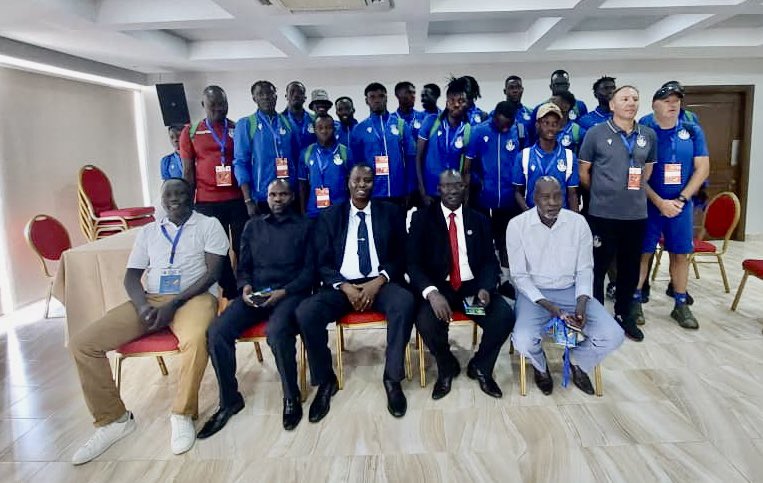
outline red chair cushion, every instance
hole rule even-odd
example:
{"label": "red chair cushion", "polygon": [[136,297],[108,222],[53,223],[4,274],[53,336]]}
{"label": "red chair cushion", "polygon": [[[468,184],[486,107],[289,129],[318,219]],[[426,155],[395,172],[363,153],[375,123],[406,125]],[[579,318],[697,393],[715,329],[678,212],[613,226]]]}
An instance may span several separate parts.
{"label": "red chair cushion", "polygon": [[63,251],[67,250],[71,248],[71,242],[66,228],[56,219],[47,215],[39,215],[30,221],[28,233],[30,242],[43,258],[50,260],[59,260]]}
{"label": "red chair cushion", "polygon": [[338,322],[343,325],[349,325],[373,323],[386,321],[386,315],[380,312],[370,311],[364,312],[352,312],[340,318]]}
{"label": "red chair cushion", "polygon": [[745,259],[742,264],[744,270],[748,271],[755,276],[759,278],[763,278],[763,260],[759,259]]}
{"label": "red chair cushion", "polygon": [[733,225],[736,214],[736,205],[732,197],[728,195],[721,195],[716,198],[707,208],[705,216],[704,225],[707,235],[711,238],[724,238],[729,230]]}
{"label": "red chair cushion", "polygon": [[155,220],[153,216],[145,216],[147,217],[138,218],[130,220],[127,220],[127,223],[128,227],[133,228],[140,226],[142,226],[152,222]]}
{"label": "red chair cushion", "polygon": [[245,339],[266,337],[266,333],[267,321],[260,321],[251,326],[244,331],[239,337],[239,339]]}
{"label": "red chair cushion", "polygon": [[98,168],[89,164],[83,170],[81,174],[81,183],[83,190],[89,199],[92,205],[96,216],[100,216],[103,211],[115,209],[116,207],[112,205],[113,198],[110,183],[106,175]]}
{"label": "red chair cushion", "polygon": [[694,239],[694,253],[716,253],[717,248],[714,244],[706,241]]}
{"label": "red chair cushion", "polygon": [[104,217],[117,216],[125,218],[146,217],[144,216],[153,215],[155,211],[155,207],[134,207],[132,208],[125,208],[109,210],[102,211],[98,216]]}
{"label": "red chair cushion", "polygon": [[168,329],[163,329],[160,331],[145,335],[140,337],[120,346],[116,351],[122,354],[127,355],[140,353],[161,352],[169,352],[178,349],[179,342],[176,336]]}

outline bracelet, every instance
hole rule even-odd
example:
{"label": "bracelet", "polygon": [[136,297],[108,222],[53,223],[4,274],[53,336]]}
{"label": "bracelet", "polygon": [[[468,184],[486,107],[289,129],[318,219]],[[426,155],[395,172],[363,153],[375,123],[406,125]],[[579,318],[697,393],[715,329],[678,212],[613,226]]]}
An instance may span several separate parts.
{"label": "bracelet", "polygon": [[252,199],[251,198],[247,198],[245,199],[244,200],[245,204],[253,202],[252,201]]}

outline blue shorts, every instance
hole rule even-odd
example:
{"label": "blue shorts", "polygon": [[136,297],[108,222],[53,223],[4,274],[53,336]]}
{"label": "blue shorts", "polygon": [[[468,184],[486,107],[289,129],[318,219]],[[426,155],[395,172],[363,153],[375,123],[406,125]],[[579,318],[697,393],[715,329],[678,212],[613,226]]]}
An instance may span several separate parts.
{"label": "blue shorts", "polygon": [[648,211],[648,216],[646,230],[642,247],[642,253],[654,253],[661,236],[664,236],[664,246],[666,251],[675,254],[689,254],[693,252],[693,203],[688,201],[679,215],[673,218],[669,218],[662,216],[658,208],[650,202],[647,203]]}

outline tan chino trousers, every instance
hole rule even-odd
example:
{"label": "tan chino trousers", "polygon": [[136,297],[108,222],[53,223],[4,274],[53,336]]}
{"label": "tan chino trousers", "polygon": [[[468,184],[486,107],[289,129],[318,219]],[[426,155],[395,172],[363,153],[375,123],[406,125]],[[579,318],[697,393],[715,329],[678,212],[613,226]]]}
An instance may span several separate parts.
{"label": "tan chino trousers", "polygon": [[[81,330],[70,339],[70,348],[76,363],[85,399],[97,427],[106,425],[120,418],[126,411],[113,379],[106,353],[130,341],[147,333],[146,325],[140,318],[134,305],[129,301],[109,311],[104,317]],[[169,327],[179,340],[181,367],[177,391],[172,407],[172,413],[196,418],[198,414],[198,392],[208,359],[206,331],[217,314],[217,299],[208,292],[191,299],[178,309]],[[146,294],[148,303],[155,307],[165,304],[172,299],[174,295],[158,295]]]}

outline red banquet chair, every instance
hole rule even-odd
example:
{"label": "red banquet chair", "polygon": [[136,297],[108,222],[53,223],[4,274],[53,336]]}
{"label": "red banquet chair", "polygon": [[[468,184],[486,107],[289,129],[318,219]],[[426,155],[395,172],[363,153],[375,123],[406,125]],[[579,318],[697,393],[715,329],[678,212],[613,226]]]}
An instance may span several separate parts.
{"label": "red banquet chair", "polygon": [[747,259],[742,262],[744,273],[731,307],[731,311],[735,311],[737,307],[746,283],[748,276],[751,275],[759,279],[763,279],[763,259]]}
{"label": "red banquet chair", "polygon": [[166,328],[159,331],[144,335],[122,345],[115,350],[116,356],[115,379],[118,393],[120,391],[122,378],[121,372],[124,359],[132,357],[156,357],[158,363],[163,376],[168,376],[168,371],[163,356],[173,355],[179,353],[179,342],[177,338],[170,329]]}
{"label": "red banquet chair", "polygon": [[67,230],[58,220],[51,216],[43,214],[38,214],[31,219],[27,224],[24,232],[26,241],[38,257],[44,274],[49,280],[44,317],[47,319],[49,315],[49,309],[52,292],[53,280],[54,274],[50,271],[46,261],[59,261],[63,252],[71,248],[71,241]]}
{"label": "red banquet chair", "polygon": [[86,165],[79,171],[78,186],[78,197],[80,228],[87,239],[92,241],[152,222],[155,209],[151,207],[144,207],[118,208],[113,198],[112,188],[108,178],[103,171],[92,165]]}
{"label": "red banquet chair", "polygon": [[[723,257],[727,251],[730,238],[737,226],[741,215],[741,206],[739,200],[733,192],[721,192],[711,199],[707,206],[703,227],[704,236],[694,240],[694,253],[689,255],[689,261],[693,267],[696,279],[700,277],[697,263],[715,263],[719,265],[725,291],[729,293],[730,289],[723,261]],[[656,277],[664,247],[662,239],[656,252],[656,258],[652,277],[652,281]],[[720,251],[715,244],[703,239],[705,237],[722,241]],[[710,260],[703,260],[710,257]]]}
{"label": "red banquet chair", "polygon": [[[386,328],[387,322],[386,317],[383,313],[374,311],[367,311],[363,312],[352,312],[348,314],[336,321],[336,326],[337,330],[336,339],[337,366],[338,372],[338,385],[339,389],[343,389],[344,382],[343,359],[343,352],[345,347],[344,340],[344,329],[351,329]],[[408,380],[412,379],[410,344],[406,343],[405,354],[405,373]]]}

